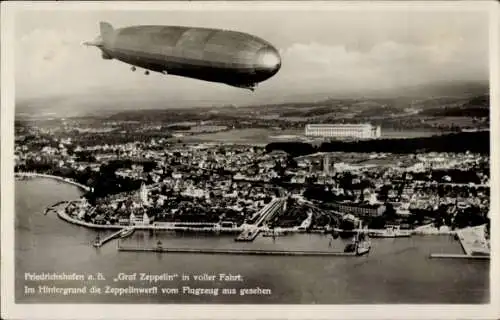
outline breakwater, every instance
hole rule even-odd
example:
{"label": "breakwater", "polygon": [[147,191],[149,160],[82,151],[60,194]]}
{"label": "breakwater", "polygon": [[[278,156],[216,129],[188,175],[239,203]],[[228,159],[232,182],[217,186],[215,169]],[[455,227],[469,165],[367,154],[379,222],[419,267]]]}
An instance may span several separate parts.
{"label": "breakwater", "polygon": [[488,255],[478,255],[458,254],[444,254],[434,253],[430,255],[430,258],[437,258],[456,259],[463,259],[482,260],[490,260],[490,256]]}
{"label": "breakwater", "polygon": [[144,247],[128,246],[118,245],[118,251],[148,252],[173,253],[210,254],[246,255],[268,255],[291,256],[330,256],[353,257],[358,256],[354,253],[350,253],[329,251],[316,251],[282,250],[271,250],[249,249],[223,249],[201,248],[170,248],[158,246],[156,247]]}

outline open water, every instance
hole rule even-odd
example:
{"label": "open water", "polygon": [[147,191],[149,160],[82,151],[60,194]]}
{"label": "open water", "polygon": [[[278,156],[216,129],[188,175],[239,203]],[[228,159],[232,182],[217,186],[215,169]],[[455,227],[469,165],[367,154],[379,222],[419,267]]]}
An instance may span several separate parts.
{"label": "open water", "polygon": [[[314,257],[178,254],[135,252],[118,252],[116,239],[97,249],[90,245],[97,236],[97,231],[73,225],[59,219],[55,213],[43,214],[46,207],[59,201],[80,198],[80,192],[77,187],[45,178],[36,179],[16,182],[15,189],[15,295],[17,303],[208,303],[323,304],[346,304],[455,303],[466,304],[489,303],[489,261],[476,260],[428,259],[429,253],[462,253],[461,245],[450,236],[419,236],[397,239],[372,239],[372,250],[367,257]],[[231,237],[160,234],[142,230],[121,241],[125,244],[151,246],[161,239],[163,246],[226,248],[242,247],[266,249],[343,250],[342,240],[334,240],[331,245],[327,236],[301,234],[273,239],[260,237],[253,243],[235,243]],[[102,273],[106,280],[72,281],[25,281],[25,273],[49,272],[82,274],[86,276]],[[38,285],[65,287],[101,287],[101,294],[40,294],[25,294],[25,285],[37,289]],[[174,280],[151,283],[144,281],[112,281],[121,273],[143,273],[160,274],[165,273],[178,275]],[[136,287],[158,287],[158,294],[123,295],[104,294],[105,288],[126,288],[130,285]],[[198,288],[219,288],[218,295],[183,293],[183,287]],[[217,279],[220,273],[241,275],[243,281],[224,281]],[[270,289],[260,294],[241,295],[240,289]],[[194,275],[217,275],[216,281],[193,280]],[[179,289],[177,294],[162,294],[160,288]],[[222,294],[222,288],[235,289],[236,294]],[[181,280],[181,274],[190,276],[190,280]]]}

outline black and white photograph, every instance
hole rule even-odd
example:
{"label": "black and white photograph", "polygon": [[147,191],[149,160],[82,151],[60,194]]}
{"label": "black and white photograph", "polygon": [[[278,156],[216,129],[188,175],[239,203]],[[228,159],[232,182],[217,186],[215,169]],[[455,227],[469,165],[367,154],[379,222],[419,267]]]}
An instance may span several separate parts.
{"label": "black and white photograph", "polygon": [[[400,317],[418,317],[418,306],[436,305],[484,307],[491,316],[493,283],[490,279],[494,232],[491,226],[499,201],[492,196],[496,179],[491,148],[497,114],[493,109],[492,68],[497,65],[492,27],[496,22],[496,3],[484,2],[472,6],[465,1],[422,5],[368,2],[362,3],[241,2],[208,4],[192,2],[110,4],[100,3],[2,3],[2,122],[2,296],[8,295],[16,310],[37,305],[74,307],[72,317],[90,317],[79,309],[87,306],[114,307],[219,305],[233,307],[235,317],[252,317],[252,310],[277,306],[291,317],[294,306],[417,305]],[[239,314],[238,304],[250,307]],[[216,316],[207,311],[198,316]]]}

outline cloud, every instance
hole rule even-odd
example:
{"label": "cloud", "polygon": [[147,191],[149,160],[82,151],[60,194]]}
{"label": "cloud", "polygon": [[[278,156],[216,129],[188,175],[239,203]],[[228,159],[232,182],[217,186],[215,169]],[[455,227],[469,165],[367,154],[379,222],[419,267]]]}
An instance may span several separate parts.
{"label": "cloud", "polygon": [[458,41],[452,40],[422,44],[402,43],[391,41],[385,41],[374,45],[368,50],[358,51],[351,48],[347,49],[345,45],[326,45],[314,42],[310,43],[296,43],[282,51],[283,61],[283,68],[279,75],[282,81],[292,83],[297,87],[305,86],[314,80],[321,82],[319,86],[327,87],[332,84],[339,90],[385,88],[423,83],[442,80],[461,80],[465,77],[477,78],[487,72],[487,67],[483,61],[478,61],[475,57],[484,55],[469,49]]}

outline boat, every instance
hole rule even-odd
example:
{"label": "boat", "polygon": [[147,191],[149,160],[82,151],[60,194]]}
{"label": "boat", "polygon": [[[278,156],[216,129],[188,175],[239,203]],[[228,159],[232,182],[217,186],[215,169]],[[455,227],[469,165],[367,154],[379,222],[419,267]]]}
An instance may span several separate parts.
{"label": "boat", "polygon": [[159,239],[156,245],[153,250],[157,252],[162,252],[163,250],[162,242]]}
{"label": "boat", "polygon": [[358,238],[356,250],[356,255],[361,255],[368,254],[371,249],[371,242],[366,234],[365,236],[361,239]]}
{"label": "boat", "polygon": [[350,243],[348,243],[344,249],[344,252],[347,253],[352,253],[356,252],[356,241],[354,240]]}
{"label": "boat", "polygon": [[358,223],[358,228],[352,238],[352,241],[346,245],[343,252],[349,253],[353,253],[358,256],[365,255],[363,254],[368,254],[371,249],[371,242],[367,233],[365,233],[362,227],[362,223],[360,220]]}
{"label": "boat", "polygon": [[352,242],[348,243],[344,249],[344,252],[349,253],[354,253],[359,256],[362,255],[369,253],[371,249],[371,242],[368,238],[368,237],[363,234],[359,234],[355,236],[354,235]]}
{"label": "boat", "polygon": [[93,246],[95,247],[99,247],[103,244],[101,244],[101,240],[99,235],[99,233],[93,243]]}
{"label": "boat", "polygon": [[388,226],[383,230],[372,232],[370,232],[370,236],[374,238],[391,238],[410,237],[411,235],[411,231],[409,230],[401,230],[399,226]]}

